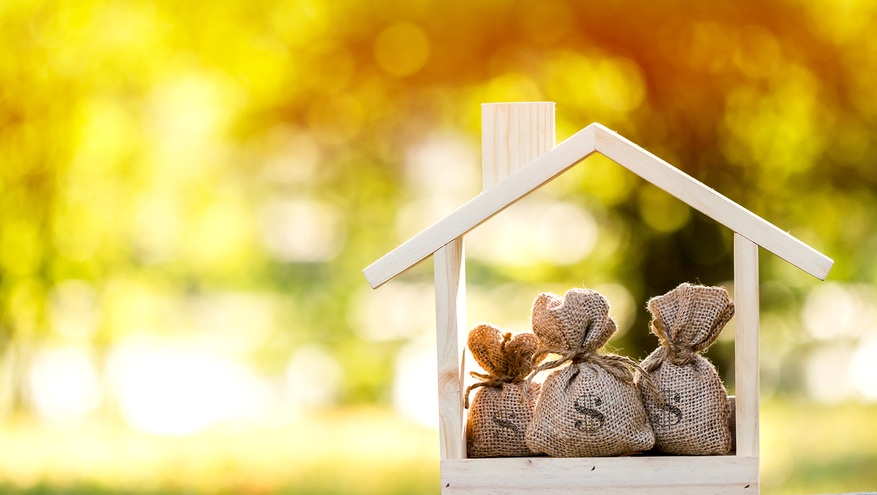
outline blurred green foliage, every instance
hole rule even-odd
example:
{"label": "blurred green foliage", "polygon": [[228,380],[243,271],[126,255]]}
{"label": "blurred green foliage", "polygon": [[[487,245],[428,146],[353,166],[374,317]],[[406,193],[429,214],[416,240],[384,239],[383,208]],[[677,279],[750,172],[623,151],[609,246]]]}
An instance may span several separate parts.
{"label": "blurred green foliage", "polygon": [[[268,327],[242,354],[264,373],[280,373],[292,353],[306,344],[320,343],[340,363],[345,375],[336,401],[343,407],[390,403],[395,358],[404,345],[425,332],[370,339],[361,306],[369,304],[362,268],[480,191],[477,179],[455,183],[439,176],[470,168],[477,178],[481,102],[547,100],[557,102],[558,141],[598,120],[836,260],[830,279],[870,295],[877,280],[875,131],[877,127],[877,42],[871,35],[876,7],[870,2],[697,2],[688,0],[654,3],[614,0],[597,5],[568,1],[321,2],[308,0],[116,1],[11,0],[0,3],[0,242],[0,337],[3,341],[2,408],[8,412],[27,411],[27,371],[35,352],[44,346],[73,344],[87,348],[97,363],[121,340],[142,333],[172,337],[193,333],[191,306],[231,294],[251,295],[269,307]],[[469,319],[497,318],[502,325],[523,320],[535,291],[605,286],[630,299],[627,329],[611,345],[641,359],[658,344],[647,331],[646,300],[686,281],[726,285],[732,278],[731,233],[600,156],[591,158],[544,189],[536,201],[569,203],[588,211],[596,232],[593,247],[580,258],[503,260],[480,254],[467,261],[468,280],[474,297]],[[822,345],[801,312],[817,281],[762,250],[763,382],[771,395],[801,396],[806,387],[804,358]],[[437,136],[463,147],[462,158],[424,179],[412,178],[412,156]],[[733,340],[723,339],[708,353],[732,385]],[[428,261],[394,281],[423,287],[432,282]],[[868,329],[825,334],[854,348],[875,332]],[[797,470],[794,487],[817,486],[821,468]],[[407,225],[399,213],[422,200],[435,201],[432,209],[410,208]],[[84,309],[67,304],[70,286],[85,300]],[[825,477],[854,469],[840,459]],[[484,309],[505,300],[516,302],[514,310]],[[104,401],[103,418],[117,417],[112,401]]]}

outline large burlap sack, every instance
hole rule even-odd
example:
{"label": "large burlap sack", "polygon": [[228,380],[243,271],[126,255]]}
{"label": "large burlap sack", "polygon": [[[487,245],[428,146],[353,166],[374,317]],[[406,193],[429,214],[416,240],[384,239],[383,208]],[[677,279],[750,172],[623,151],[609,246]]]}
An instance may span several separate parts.
{"label": "large burlap sack", "polygon": [[724,454],[730,452],[732,439],[728,423],[730,412],[727,392],[714,366],[700,354],[712,344],[734,313],[734,307],[725,288],[698,286],[685,283],[665,295],[653,298],[647,304],[652,315],[651,330],[659,339],[661,345],[641,363],[644,372],[648,373],[655,390],[645,386],[641,373],[637,372],[637,380],[656,438],[656,448],[667,453],[686,455],[703,455]]}
{"label": "large burlap sack", "polygon": [[597,456],[611,456],[651,449],[655,440],[639,394],[634,384],[634,375],[628,367],[637,365],[628,358],[611,354],[598,354],[598,349],[605,345],[617,328],[609,313],[609,303],[600,293],[585,289],[570,289],[563,298],[551,293],[543,293],[536,298],[532,311],[532,326],[541,346],[536,358],[549,353],[561,355],[559,359],[537,366],[529,379],[540,371],[557,367],[569,361],[568,366],[550,373],[543,384],[541,395],[526,433],[526,443],[532,451],[558,457]]}
{"label": "large burlap sack", "polygon": [[[488,324],[480,324],[470,331],[468,338],[468,346],[474,358],[487,373],[483,374],[471,372],[471,375],[483,381],[472,385],[466,390],[465,407],[469,409],[467,428],[467,443],[468,457],[506,457],[535,455],[527,447],[524,436],[541,388],[538,383],[529,384],[529,392],[526,378],[532,369],[532,359],[538,345],[535,335],[528,333],[513,334],[509,332],[501,332],[498,327]],[[475,388],[480,388],[475,395],[470,406],[468,393]]]}

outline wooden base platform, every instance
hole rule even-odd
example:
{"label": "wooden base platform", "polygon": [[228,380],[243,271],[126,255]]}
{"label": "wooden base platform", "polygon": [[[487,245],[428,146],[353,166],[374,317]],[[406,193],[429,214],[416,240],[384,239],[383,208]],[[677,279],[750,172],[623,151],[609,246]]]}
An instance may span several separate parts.
{"label": "wooden base platform", "polygon": [[546,457],[467,459],[449,459],[441,461],[441,482],[443,494],[463,493],[484,495],[503,494],[519,495],[528,494],[596,494],[609,495],[632,494],[666,495],[758,494],[758,457],[728,456],[640,456],[597,458],[550,458]]}

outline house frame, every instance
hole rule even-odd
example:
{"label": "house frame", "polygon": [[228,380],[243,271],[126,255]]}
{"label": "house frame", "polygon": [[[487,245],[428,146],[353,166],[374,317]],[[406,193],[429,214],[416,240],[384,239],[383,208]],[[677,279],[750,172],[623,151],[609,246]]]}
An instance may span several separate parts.
{"label": "house frame", "polygon": [[[759,305],[758,250],[759,245],[820,280],[824,280],[834,261],[637,145],[596,122],[554,147],[554,103],[546,102],[482,104],[482,193],[367,267],[363,272],[372,288],[376,288],[433,254],[434,262],[436,308],[442,493],[501,494],[547,493],[654,494],[757,494],[759,490]],[[467,333],[463,235],[597,151],[695,209],[734,231],[736,453],[722,456],[644,456],[584,458],[554,458],[542,457],[467,459],[464,403],[464,356]]]}

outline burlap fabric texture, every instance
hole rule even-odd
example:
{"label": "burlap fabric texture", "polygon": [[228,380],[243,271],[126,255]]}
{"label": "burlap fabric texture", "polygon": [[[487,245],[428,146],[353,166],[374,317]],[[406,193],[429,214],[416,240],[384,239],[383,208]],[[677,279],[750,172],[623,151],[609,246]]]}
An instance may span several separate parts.
{"label": "burlap fabric texture", "polygon": [[699,354],[711,345],[734,314],[734,306],[724,288],[699,286],[685,283],[664,295],[653,298],[647,304],[652,315],[651,330],[659,339],[661,345],[640,364],[662,397],[657,397],[654,391],[645,386],[639,371],[636,378],[656,437],[656,448],[667,453],[685,455],[705,455],[724,454],[730,452],[732,439],[728,424],[730,409],[727,392],[713,364]]}
{"label": "burlap fabric texture", "polygon": [[570,289],[563,298],[553,293],[541,293],[533,303],[532,316],[533,329],[541,344],[536,359],[548,353],[557,354],[561,357],[536,367],[530,378],[540,371],[558,367],[568,362],[568,366],[552,372],[546,379],[531,422],[526,431],[526,443],[532,451],[557,457],[612,456],[653,448],[654,436],[634,381],[634,375],[628,367],[637,365],[628,358],[611,354],[598,354],[597,350],[604,346],[617,329],[609,314],[609,304],[605,297],[595,291],[586,289]]}
{"label": "burlap fabric texture", "polygon": [[[503,332],[493,324],[480,324],[471,330],[468,337],[468,346],[474,358],[487,373],[483,374],[473,372],[469,374],[482,380],[466,389],[465,407],[469,409],[467,428],[467,441],[468,457],[506,457],[535,455],[527,447],[524,436],[527,426],[531,419],[541,386],[537,383],[530,384],[529,394],[524,392],[528,385],[526,378],[532,369],[532,358],[538,347],[538,341],[533,333],[522,333],[514,335],[510,332]],[[469,407],[469,391],[480,387]]]}

